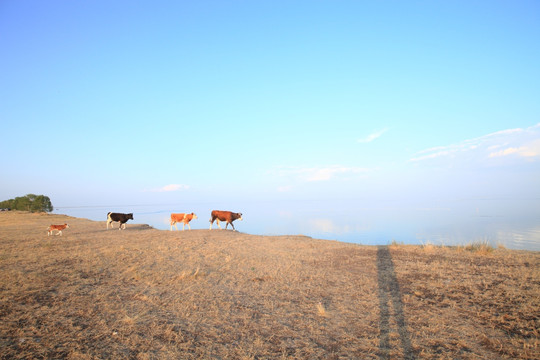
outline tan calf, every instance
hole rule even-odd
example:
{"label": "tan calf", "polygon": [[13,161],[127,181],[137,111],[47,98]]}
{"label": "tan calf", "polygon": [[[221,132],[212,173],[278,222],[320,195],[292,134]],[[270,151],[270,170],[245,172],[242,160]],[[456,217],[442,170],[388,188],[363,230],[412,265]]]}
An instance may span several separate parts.
{"label": "tan calf", "polygon": [[184,231],[185,225],[188,225],[189,230],[191,230],[190,225],[190,221],[197,218],[196,214],[192,213],[191,214],[179,213],[172,213],[170,219],[170,230],[172,231],[173,224],[175,226],[176,230],[178,230],[177,226],[177,222],[182,222],[183,224],[183,229]]}
{"label": "tan calf", "polygon": [[70,227],[69,226],[68,224],[65,224],[61,225],[50,225],[48,229],[48,236],[52,234],[54,230],[57,230],[59,232],[55,235],[62,235],[62,230],[63,230]]}

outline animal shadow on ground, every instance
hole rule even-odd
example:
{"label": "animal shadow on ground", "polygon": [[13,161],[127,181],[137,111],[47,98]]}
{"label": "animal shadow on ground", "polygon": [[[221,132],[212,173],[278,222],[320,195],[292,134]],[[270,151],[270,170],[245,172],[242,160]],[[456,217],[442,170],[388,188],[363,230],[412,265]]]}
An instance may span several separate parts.
{"label": "animal shadow on ground", "polygon": [[[378,286],[379,290],[380,316],[379,326],[380,330],[379,359],[390,359],[390,352],[397,344],[391,344],[391,330],[395,325],[398,334],[404,359],[414,359],[416,358],[412,349],[406,321],[404,316],[400,290],[390,252],[387,246],[379,246],[377,253]],[[394,322],[391,324],[392,316],[394,317]]]}
{"label": "animal shadow on ground", "polygon": [[[121,230],[120,231],[129,231],[127,232],[133,231],[150,230],[154,229],[154,228],[147,224],[127,224],[126,228]],[[98,231],[109,231],[114,230],[119,231],[119,227],[117,227],[115,223],[115,227],[109,227],[109,229],[104,228],[104,229]]]}

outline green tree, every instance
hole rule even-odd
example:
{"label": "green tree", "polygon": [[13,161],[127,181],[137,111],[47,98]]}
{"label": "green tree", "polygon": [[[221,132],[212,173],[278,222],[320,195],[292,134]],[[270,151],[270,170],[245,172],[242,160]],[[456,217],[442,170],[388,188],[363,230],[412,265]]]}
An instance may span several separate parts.
{"label": "green tree", "polygon": [[0,202],[0,208],[10,208],[14,210],[18,210],[36,212],[49,212],[53,211],[53,207],[51,201],[49,197],[43,195],[27,194],[26,196],[18,197],[14,199],[7,200]]}
{"label": "green tree", "polygon": [[37,196],[36,196],[32,203],[31,207],[31,211],[34,212],[49,212],[53,211],[53,207],[49,197],[43,195],[39,195]]}
{"label": "green tree", "polygon": [[11,200],[5,200],[1,202],[0,203],[0,208],[4,209],[8,208],[12,208],[13,206],[13,199],[9,199]]}
{"label": "green tree", "polygon": [[31,204],[30,199],[26,196],[22,197],[16,197],[14,200],[13,205],[13,209],[18,210],[26,211],[30,211],[30,208]]}

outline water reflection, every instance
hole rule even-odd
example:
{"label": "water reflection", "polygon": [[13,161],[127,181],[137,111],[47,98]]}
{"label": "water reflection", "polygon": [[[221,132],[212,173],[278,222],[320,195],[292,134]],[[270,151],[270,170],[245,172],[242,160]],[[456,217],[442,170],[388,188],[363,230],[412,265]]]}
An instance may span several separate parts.
{"label": "water reflection", "polygon": [[[526,216],[515,213],[515,207],[510,209],[511,216],[499,211],[503,206],[493,206],[494,211],[487,215],[475,204],[467,206],[427,207],[368,207],[360,208],[352,204],[311,202],[282,204],[284,203],[268,203],[260,204],[251,203],[239,204],[230,210],[243,212],[245,220],[235,225],[239,231],[253,234],[270,235],[295,235],[300,234],[318,238],[372,245],[386,245],[393,241],[408,244],[465,245],[477,242],[487,242],[494,246],[502,245],[510,249],[519,249],[540,251],[540,217],[538,213],[528,211]],[[195,212],[199,217],[191,223],[192,229],[208,229],[211,207],[207,204],[186,204],[182,207],[157,205],[114,207],[59,207],[53,212],[105,222],[107,211],[134,213],[134,223],[145,223],[162,230],[169,230],[169,217],[171,212]],[[227,205],[215,208],[228,209]]]}

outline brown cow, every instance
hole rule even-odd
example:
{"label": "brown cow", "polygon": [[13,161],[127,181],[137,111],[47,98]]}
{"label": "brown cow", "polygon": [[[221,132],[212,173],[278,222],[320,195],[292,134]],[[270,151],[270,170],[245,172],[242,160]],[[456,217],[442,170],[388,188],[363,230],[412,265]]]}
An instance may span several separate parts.
{"label": "brown cow", "polygon": [[197,219],[197,218],[196,214],[192,213],[191,214],[179,213],[172,213],[170,217],[170,230],[172,231],[173,224],[175,227],[177,231],[178,229],[176,223],[178,222],[182,222],[183,224],[183,229],[184,231],[185,225],[188,225],[189,230],[191,230],[189,222],[193,219]]}
{"label": "brown cow", "polygon": [[55,235],[62,235],[62,230],[63,230],[70,227],[69,226],[68,224],[63,224],[65,225],[50,225],[48,229],[48,236],[52,234],[53,234],[53,230],[57,230],[59,232]]}
{"label": "brown cow", "polygon": [[210,227],[210,231],[212,228],[213,222],[216,220],[218,226],[221,230],[220,221],[226,221],[226,228],[224,229],[227,229],[228,224],[232,224],[231,225],[234,231],[236,231],[232,222],[238,219],[239,220],[243,220],[242,217],[242,213],[235,213],[228,211],[224,211],[214,210],[211,212]]}

